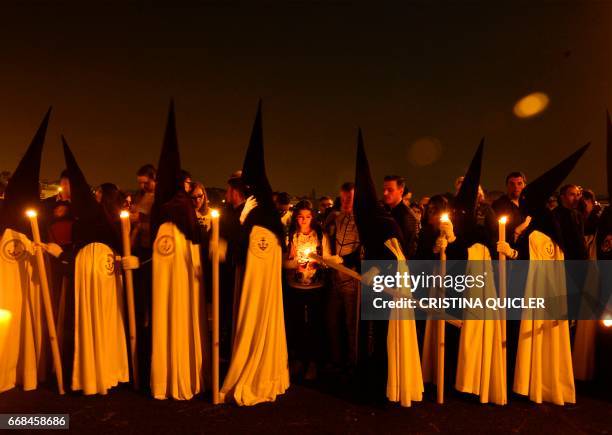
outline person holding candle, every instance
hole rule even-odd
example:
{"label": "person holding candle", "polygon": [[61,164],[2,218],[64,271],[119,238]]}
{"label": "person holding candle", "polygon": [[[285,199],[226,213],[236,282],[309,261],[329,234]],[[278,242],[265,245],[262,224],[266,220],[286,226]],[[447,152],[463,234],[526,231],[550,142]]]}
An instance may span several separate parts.
{"label": "person holding candle", "polygon": [[29,209],[41,209],[39,180],[42,151],[50,115],[50,109],[41,123],[28,148],[9,181],[5,193],[5,197],[0,214],[0,309],[10,313],[11,321],[6,323],[0,323],[0,329],[5,328],[0,334],[6,337],[4,346],[0,356],[0,393],[20,385],[25,391],[36,389],[39,382],[43,381],[47,372],[47,361],[48,349],[40,279],[35,256],[35,247],[30,223],[25,211]]}
{"label": "person holding candle", "polygon": [[304,364],[308,364],[303,378],[308,381],[314,380],[317,375],[317,367],[321,360],[321,352],[323,341],[323,294],[325,282],[323,265],[308,256],[312,253],[325,258],[331,256],[328,236],[324,234],[315,217],[312,204],[307,199],[297,203],[294,207],[288,236],[289,242],[284,262],[286,280],[288,287],[285,293],[288,300],[286,306],[289,312],[287,317],[288,343],[290,354],[293,358],[292,365],[292,372],[298,376],[302,375]]}

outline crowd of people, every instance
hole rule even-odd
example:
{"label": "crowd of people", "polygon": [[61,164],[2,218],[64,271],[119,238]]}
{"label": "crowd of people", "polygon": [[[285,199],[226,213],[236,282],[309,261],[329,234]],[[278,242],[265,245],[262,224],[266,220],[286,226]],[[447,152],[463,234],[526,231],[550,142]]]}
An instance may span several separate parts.
{"label": "crowd of people", "polygon": [[[510,172],[505,179],[506,193],[490,196],[480,185],[481,145],[467,173],[455,181],[455,192],[414,198],[403,176],[386,175],[379,185],[373,184],[360,135],[356,179],[341,184],[336,198],[294,199],[286,192],[273,192],[265,174],[260,112],[257,117],[242,171],[230,174],[220,215],[220,244],[211,246],[212,214],[206,187],[181,168],[171,110],[159,168],[147,163],[135,172],[138,191],[131,195],[112,183],[104,183],[91,190],[65,142],[67,169],[61,173],[58,193],[40,204],[45,243],[27,249],[43,249],[50,257],[52,299],[63,361],[64,379],[86,394],[106,393],[109,388],[130,380],[128,366],[139,365],[140,385],[157,398],[188,399],[201,392],[209,381],[211,340],[209,336],[211,272],[210,251],[218,248],[221,254],[220,347],[225,379],[220,395],[245,406],[274,399],[293,382],[312,382],[327,376],[356,386],[355,379],[371,379],[362,390],[369,398],[399,401],[405,406],[422,398],[423,383],[432,380],[431,342],[434,325],[405,320],[363,322],[360,311],[360,280],[331,266],[336,264],[367,277],[361,267],[363,259],[437,260],[443,250],[449,258],[474,259],[474,246],[483,246],[482,258],[535,259],[533,234],[540,234],[556,246],[562,260],[610,259],[612,238],[606,213],[591,190],[567,183],[554,194],[584,150],[553,169],[560,177],[542,177],[531,186],[522,171]],[[487,352],[494,355],[503,346],[516,360],[513,389],[536,402],[575,403],[574,377],[586,380],[594,378],[594,359],[568,358],[569,340],[553,355],[565,367],[557,377],[534,387],[531,357],[521,353],[524,345],[519,339],[466,346],[470,322],[466,320],[460,336],[456,389],[481,396],[481,401],[506,404],[506,362],[496,375],[483,368],[466,368],[470,353]],[[122,257],[117,265],[134,273],[138,357],[129,364],[120,329],[127,330],[121,281],[113,283],[114,299],[95,312],[94,287],[104,295],[104,284],[92,284],[86,262],[120,255],[120,211],[129,211],[131,255]],[[17,182],[10,179],[3,210],[4,243],[29,231],[6,217],[13,209]],[[16,354],[11,363],[3,353],[1,391],[25,382],[14,372],[25,356]],[[498,383],[498,392],[485,393],[467,382],[465,370],[480,370],[476,378]],[[507,217],[505,241],[499,241],[498,218]],[[119,318],[100,320],[111,310],[120,310]],[[120,334],[124,347],[117,343],[117,337],[105,339],[101,335]],[[13,177],[20,180],[26,164],[22,163]],[[586,349],[594,354],[592,336]],[[95,251],[100,244],[109,247],[102,251]],[[449,212],[451,220],[440,219]]]}

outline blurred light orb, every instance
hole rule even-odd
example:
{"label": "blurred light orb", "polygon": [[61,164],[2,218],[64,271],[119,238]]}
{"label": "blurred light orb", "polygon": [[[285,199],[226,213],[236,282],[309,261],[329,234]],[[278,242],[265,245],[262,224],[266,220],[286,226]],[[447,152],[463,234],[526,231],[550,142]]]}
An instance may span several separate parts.
{"label": "blurred light orb", "polygon": [[428,136],[418,139],[409,146],[408,151],[408,161],[415,166],[427,166],[436,162],[440,157],[442,153],[442,146],[440,140],[434,137]]}
{"label": "blurred light orb", "polygon": [[548,96],[541,92],[534,92],[520,99],[515,105],[513,110],[515,115],[519,118],[531,118],[543,112],[548,106],[550,101]]}

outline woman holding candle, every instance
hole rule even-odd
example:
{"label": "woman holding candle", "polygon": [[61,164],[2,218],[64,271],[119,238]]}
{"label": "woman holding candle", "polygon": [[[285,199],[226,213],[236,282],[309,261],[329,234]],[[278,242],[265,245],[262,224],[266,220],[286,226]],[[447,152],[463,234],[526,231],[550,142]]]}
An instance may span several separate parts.
{"label": "woman holding candle", "polygon": [[300,376],[305,362],[307,366],[304,379],[308,381],[314,380],[317,375],[317,366],[320,362],[323,337],[323,307],[324,271],[321,264],[308,256],[312,253],[324,257],[329,257],[331,253],[328,237],[323,232],[318,222],[314,217],[314,211],[310,201],[304,200],[295,204],[289,231],[289,242],[284,261],[285,274],[289,289],[284,293],[287,297],[288,317],[288,346],[294,361],[291,361],[292,372]]}

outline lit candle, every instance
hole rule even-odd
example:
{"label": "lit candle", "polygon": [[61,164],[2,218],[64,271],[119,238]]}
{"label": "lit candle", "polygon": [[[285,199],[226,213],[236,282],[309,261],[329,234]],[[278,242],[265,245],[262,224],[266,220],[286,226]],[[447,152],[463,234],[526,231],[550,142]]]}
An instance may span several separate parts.
{"label": "lit candle", "polygon": [[[506,240],[505,235],[506,237],[506,230],[507,216],[503,216],[498,220],[499,226],[499,241],[501,242],[505,242]],[[500,254],[500,259],[501,259],[503,254]]]}
{"label": "lit candle", "polygon": [[[444,401],[444,391],[445,341],[445,319],[436,320],[436,333],[437,341],[436,345],[437,349],[436,379],[437,389],[437,403],[442,404]],[[444,277],[446,272],[446,254],[445,249],[440,249],[440,276]],[[441,213],[440,222],[450,222],[449,213]]]}
{"label": "lit candle", "polygon": [[63,375],[61,363],[61,358],[57,339],[55,322],[52,309],[50,294],[46,272],[46,267],[41,248],[41,241],[39,228],[37,218],[37,212],[32,209],[28,209],[26,215],[30,221],[33,239],[36,244],[35,253],[37,266],[42,293],[43,304],[45,312],[49,337],[51,343],[51,347],[55,372],[58,385],[59,394],[64,394],[63,379]]}
{"label": "lit candle", "polygon": [[[137,346],[136,327],[134,293],[132,270],[124,270],[126,295],[128,310],[128,316],[131,359],[132,365],[132,382],[135,389],[138,389],[139,380],[137,354]],[[130,213],[126,210],[121,210],[120,215],[122,238],[123,256],[127,257],[131,256],[130,230]]]}
{"label": "lit candle", "polygon": [[213,311],[212,358],[213,362],[212,373],[212,388],[213,404],[220,404],[219,385],[219,220],[220,214],[217,209],[211,210],[212,226],[212,238],[211,242],[212,256],[212,307]]}
{"label": "lit candle", "polygon": [[4,355],[4,348],[6,343],[6,339],[8,335],[12,316],[11,312],[5,309],[0,309],[0,355]]}
{"label": "lit candle", "polygon": [[602,323],[604,326],[604,327],[608,328],[612,327],[612,317],[611,319],[610,317],[603,320]]}
{"label": "lit candle", "polygon": [[[498,264],[499,276],[499,295],[502,300],[506,298],[507,289],[506,286],[506,257],[504,253],[499,253],[499,260]],[[504,372],[506,372],[506,334],[507,336],[506,327],[506,313],[504,308],[501,312],[501,327],[502,341],[503,345],[502,350],[503,355],[502,360],[504,367]],[[506,230],[507,216],[501,216],[498,221],[499,226],[498,229],[498,238],[499,242],[505,242],[506,238]]]}

